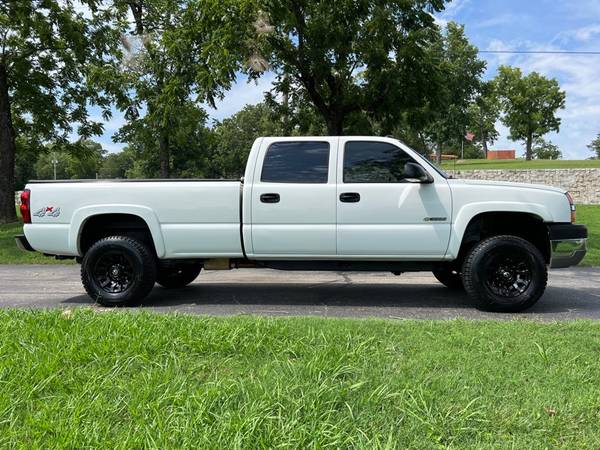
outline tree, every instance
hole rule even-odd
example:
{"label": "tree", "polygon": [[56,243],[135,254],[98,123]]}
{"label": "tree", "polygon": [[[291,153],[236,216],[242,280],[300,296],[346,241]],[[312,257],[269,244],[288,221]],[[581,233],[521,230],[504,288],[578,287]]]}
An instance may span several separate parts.
{"label": "tree", "polygon": [[[168,176],[186,177],[215,176],[210,161],[211,152],[210,131],[206,128],[207,113],[193,102],[183,100],[172,112],[168,120],[172,127],[165,131],[168,141]],[[152,116],[146,115],[139,118],[130,120],[113,138],[119,141],[128,142],[128,153],[134,157],[134,165],[126,171],[126,177],[140,177],[147,178],[164,177],[164,153],[161,153],[156,130],[152,125],[153,121]]]}
{"label": "tree", "polygon": [[236,178],[243,175],[248,155],[255,138],[263,136],[283,135],[283,122],[273,119],[273,111],[264,103],[254,105],[247,105],[242,110],[230,117],[223,120],[214,127],[214,140],[215,150],[213,158],[218,166],[219,175],[228,178]]}
{"label": "tree", "polygon": [[1,1],[0,6],[0,223],[16,221],[14,203],[16,139],[22,134],[34,136],[40,140],[65,142],[68,134],[76,126],[79,135],[86,136],[101,133],[102,125],[89,119],[87,109],[88,105],[98,105],[103,108],[105,117],[110,114],[107,101],[101,90],[92,87],[88,81],[94,78],[97,71],[111,63],[110,56],[118,52],[118,24],[111,8],[101,9],[102,0],[81,0],[81,4],[88,6],[89,14],[78,13],[72,3],[60,0]]}
{"label": "tree", "polygon": [[126,148],[119,152],[107,154],[103,159],[101,166],[98,173],[100,178],[106,179],[115,178],[127,178],[127,171],[133,168],[134,162],[134,156],[132,152]]}
{"label": "tree", "polygon": [[600,159],[600,133],[587,147],[593,152],[595,153],[595,157]]}
{"label": "tree", "polygon": [[474,101],[469,107],[470,124],[469,129],[473,131],[475,135],[475,141],[479,142],[483,151],[483,156],[487,159],[488,149],[488,143],[492,143],[498,138],[499,134],[496,128],[496,123],[500,117],[501,107],[494,83],[490,81],[480,83],[478,94]]}
{"label": "tree", "polygon": [[453,22],[449,22],[442,39],[434,50],[438,54],[439,68],[443,75],[443,82],[440,87],[439,95],[442,101],[437,108],[432,109],[432,115],[434,119],[427,129],[427,134],[436,145],[438,157],[438,162],[441,158],[441,146],[453,147],[457,153],[464,142],[464,137],[471,121],[470,108],[481,89],[481,78],[487,64],[478,58],[478,49],[470,43],[464,33],[464,27]]}
{"label": "tree", "polygon": [[247,31],[241,15],[248,7],[248,1],[227,0],[216,2],[197,0],[116,0],[119,5],[127,5],[134,19],[134,27],[124,41],[128,56],[118,77],[123,85],[117,104],[124,111],[128,124],[119,134],[117,139],[121,139],[135,147],[155,147],[159,155],[160,177],[168,178],[172,171],[173,134],[190,124],[185,115],[190,111],[200,114],[200,103],[207,102],[211,107],[236,78],[236,70],[242,69]]}
{"label": "tree", "polygon": [[35,165],[36,175],[38,179],[54,179],[54,161],[56,161],[56,179],[92,179],[96,178],[101,166],[103,157],[106,152],[102,148],[101,144],[90,140],[83,140],[73,143],[59,144],[55,144],[47,146],[39,157]]}
{"label": "tree", "polygon": [[22,190],[28,181],[36,178],[35,165],[39,155],[43,151],[43,147],[40,143],[33,139],[29,139],[27,136],[21,135],[16,138],[16,149],[15,172],[15,190]]}
{"label": "tree", "polygon": [[561,120],[556,115],[557,111],[565,106],[565,92],[561,90],[556,79],[549,79],[535,72],[523,77],[520,69],[507,66],[501,66],[495,81],[497,85],[500,98],[505,113],[501,120],[510,129],[510,139],[525,141],[526,149],[526,159],[531,160],[533,156],[533,140],[540,137],[551,131],[559,131]]}
{"label": "tree", "polygon": [[[309,100],[325,123],[329,134],[339,135],[348,132],[348,119],[354,114],[365,114],[378,121],[397,116],[408,109],[422,107],[428,98],[436,98],[438,77],[435,61],[425,56],[427,47],[439,32],[431,13],[442,11],[445,0],[399,0],[374,2],[370,0],[342,0],[334,2],[314,0],[266,0],[261,3],[262,10],[255,21],[257,40],[257,54],[263,54],[277,76],[275,89],[284,96],[297,94]],[[256,70],[264,69],[265,64],[256,56]]]}
{"label": "tree", "polygon": [[562,153],[557,145],[556,145],[550,141],[547,141],[542,138],[536,138],[533,143],[532,147],[533,155],[536,159],[545,159],[554,160],[562,158]]}

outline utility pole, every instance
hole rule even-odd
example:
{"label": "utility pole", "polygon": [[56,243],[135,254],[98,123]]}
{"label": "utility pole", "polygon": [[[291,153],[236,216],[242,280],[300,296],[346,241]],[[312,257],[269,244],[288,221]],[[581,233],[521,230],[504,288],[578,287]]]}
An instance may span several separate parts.
{"label": "utility pole", "polygon": [[52,155],[52,160],[54,176],[54,180],[58,179],[57,178],[57,167],[58,161],[56,157],[56,153],[53,152]]}

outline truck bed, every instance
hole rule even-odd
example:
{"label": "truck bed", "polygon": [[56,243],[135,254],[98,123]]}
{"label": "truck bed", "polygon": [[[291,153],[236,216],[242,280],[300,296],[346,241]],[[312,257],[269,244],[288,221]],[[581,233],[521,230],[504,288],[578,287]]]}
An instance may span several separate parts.
{"label": "truck bed", "polygon": [[[124,214],[136,214],[144,219],[155,236],[160,236],[162,243],[155,242],[159,257],[183,258],[192,256],[217,257],[226,256],[230,257],[243,256],[240,234],[240,182],[225,180],[189,180],[109,180],[31,181],[31,196],[32,225],[25,225],[25,233],[34,249],[47,253],[78,255],[78,238],[76,230],[90,214],[101,214],[106,212]],[[29,227],[35,227],[36,233],[28,233]]]}

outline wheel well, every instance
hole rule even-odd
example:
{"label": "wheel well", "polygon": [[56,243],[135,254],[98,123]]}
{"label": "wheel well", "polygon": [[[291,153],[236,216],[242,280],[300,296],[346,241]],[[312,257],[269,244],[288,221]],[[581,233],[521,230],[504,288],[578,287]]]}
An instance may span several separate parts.
{"label": "wheel well", "polygon": [[546,263],[550,263],[550,245],[548,235],[548,230],[542,219],[532,214],[515,212],[491,212],[480,214],[472,218],[467,227],[463,236],[459,253],[458,259],[462,260],[468,251],[478,242],[488,237],[500,235],[510,235],[520,237],[528,241],[538,248],[544,257]]}
{"label": "wheel well", "polygon": [[83,225],[79,235],[79,248],[82,255],[96,242],[101,239],[106,237],[115,235],[128,236],[136,239],[148,245],[150,249],[154,252],[155,248],[152,236],[149,228],[147,224],[141,217],[131,214],[100,214],[88,218]]}

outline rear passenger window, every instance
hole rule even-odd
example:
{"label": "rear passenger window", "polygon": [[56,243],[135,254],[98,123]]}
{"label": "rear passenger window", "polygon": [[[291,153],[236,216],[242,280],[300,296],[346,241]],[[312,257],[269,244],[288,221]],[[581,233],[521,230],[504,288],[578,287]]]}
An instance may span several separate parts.
{"label": "rear passenger window", "polygon": [[327,183],[328,179],[329,153],[329,143],[325,142],[279,142],[271,145],[268,149],[265,156],[262,169],[261,182],[293,183]]}
{"label": "rear passenger window", "polygon": [[398,147],[392,144],[384,142],[364,141],[353,141],[345,143],[344,156],[343,183],[392,183],[401,182],[404,178],[404,167],[407,162],[415,162],[408,154]]}

